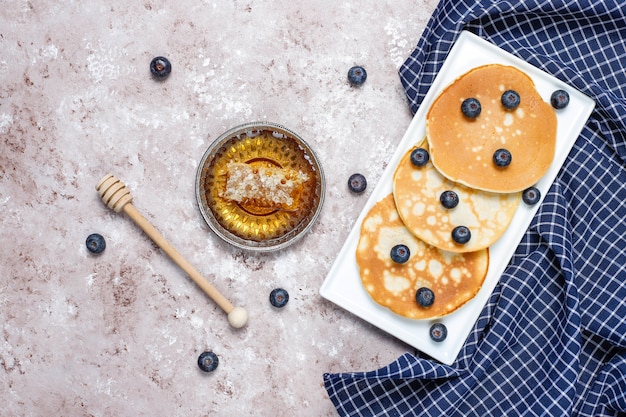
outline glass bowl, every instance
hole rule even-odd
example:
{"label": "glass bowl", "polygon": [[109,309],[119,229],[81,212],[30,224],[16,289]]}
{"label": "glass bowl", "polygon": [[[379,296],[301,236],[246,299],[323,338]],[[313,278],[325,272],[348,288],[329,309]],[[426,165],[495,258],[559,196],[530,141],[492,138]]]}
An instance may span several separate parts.
{"label": "glass bowl", "polygon": [[[205,151],[198,168],[196,178],[196,197],[202,216],[214,233],[225,241],[239,248],[255,251],[266,252],[282,249],[294,243],[309,231],[320,214],[324,200],[326,184],[322,167],[315,153],[299,135],[281,125],[269,122],[254,122],[235,127],[220,135]],[[297,205],[288,209],[272,207],[262,207],[230,200],[224,197],[228,176],[227,166],[230,162],[249,164],[254,167],[296,170],[307,178],[299,189]]]}

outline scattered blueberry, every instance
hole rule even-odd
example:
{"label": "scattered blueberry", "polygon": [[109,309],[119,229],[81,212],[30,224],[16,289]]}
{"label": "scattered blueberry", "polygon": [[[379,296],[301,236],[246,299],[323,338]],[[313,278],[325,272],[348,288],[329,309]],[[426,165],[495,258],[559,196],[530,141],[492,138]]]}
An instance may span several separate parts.
{"label": "scattered blueberry", "polygon": [[457,193],[451,190],[448,190],[443,192],[440,196],[440,201],[443,207],[447,209],[451,209],[457,206],[459,202],[459,198]]}
{"label": "scattered blueberry", "polygon": [[477,99],[473,98],[467,98],[462,102],[461,109],[462,113],[467,117],[472,119],[478,117],[481,112],[481,104]]}
{"label": "scattered blueberry", "polygon": [[219,358],[214,352],[210,351],[205,351],[199,355],[198,360],[198,365],[201,370],[205,372],[211,372],[215,370],[218,366],[219,362]]}
{"label": "scattered blueberry", "polygon": [[510,152],[506,149],[499,149],[494,152],[493,157],[493,162],[494,162],[496,166],[501,167],[503,168],[509,166],[512,161],[512,156]]}
{"label": "scattered blueberry", "polygon": [[501,98],[501,102],[504,107],[509,110],[512,110],[518,107],[520,103],[520,96],[516,91],[512,90],[507,90],[502,94]]}
{"label": "scattered blueberry", "polygon": [[462,244],[466,244],[471,238],[471,233],[469,229],[465,226],[456,226],[452,231],[452,238],[455,243]]}
{"label": "scattered blueberry", "polygon": [[523,202],[529,205],[534,205],[538,203],[541,197],[541,193],[540,190],[533,186],[534,187],[530,187],[523,191],[522,196],[522,198]]}
{"label": "scattered blueberry", "polygon": [[429,154],[427,150],[423,148],[416,148],[411,152],[410,156],[410,160],[413,165],[417,167],[421,167],[427,164],[429,160]]}
{"label": "scattered blueberry", "polygon": [[395,262],[401,264],[405,263],[409,260],[410,256],[410,250],[406,245],[402,244],[398,244],[393,247],[390,252],[391,259]]}
{"label": "scattered blueberry", "polygon": [[364,83],[367,77],[367,73],[365,69],[361,66],[354,66],[349,69],[347,77],[349,82],[353,85],[358,86]]}
{"label": "scattered blueberry", "polygon": [[447,327],[442,323],[434,323],[430,328],[430,336],[433,341],[437,342],[441,342],[445,340],[447,336]]}
{"label": "scattered blueberry", "polygon": [[86,246],[89,251],[93,253],[98,254],[104,251],[106,247],[106,242],[103,236],[97,233],[93,233],[88,236],[86,240]]}
{"label": "scattered blueberry", "polygon": [[550,100],[552,106],[556,109],[562,109],[566,107],[569,103],[570,99],[569,95],[566,91],[562,90],[557,90],[552,93]]}
{"label": "scattered blueberry", "polygon": [[160,56],[153,58],[150,64],[150,70],[153,76],[161,79],[166,77],[170,74],[172,67],[170,62],[167,58]]}
{"label": "scattered blueberry", "polygon": [[422,287],[417,290],[416,295],[416,300],[419,306],[424,307],[429,307],[433,305],[435,298],[434,292],[430,289],[426,287]]}
{"label": "scattered blueberry", "polygon": [[272,305],[277,308],[282,308],[288,303],[289,299],[289,295],[287,291],[281,288],[277,288],[272,290],[269,296],[269,300]]}
{"label": "scattered blueberry", "polygon": [[367,187],[367,182],[365,176],[359,173],[355,173],[350,176],[348,180],[348,186],[351,191],[355,193],[362,193]]}

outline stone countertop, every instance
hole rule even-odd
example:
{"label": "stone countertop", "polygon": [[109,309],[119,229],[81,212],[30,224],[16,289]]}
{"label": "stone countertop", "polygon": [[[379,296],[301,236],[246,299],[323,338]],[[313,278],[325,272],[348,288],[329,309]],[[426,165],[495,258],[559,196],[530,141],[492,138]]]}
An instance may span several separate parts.
{"label": "stone countertop", "polygon": [[[411,52],[436,5],[436,0],[289,1],[285,0],[215,1],[41,1],[9,1],[0,12],[0,315],[2,330],[0,345],[0,398],[5,416],[272,416],[327,417],[337,415],[323,387],[323,373],[371,370],[385,365],[412,348],[320,297],[319,288],[412,117],[396,70]],[[327,190],[323,211],[311,231],[295,245],[275,253],[252,253],[227,245],[212,233],[199,212],[195,197],[195,172],[206,147],[227,129],[252,120],[277,122],[299,133],[317,152],[326,174]],[[126,216],[105,208],[94,189],[97,182],[109,171],[124,181],[133,193],[135,207],[234,304],[245,306],[251,317],[244,329],[231,329],[222,311]],[[148,63],[155,55],[167,56],[174,66],[171,75],[162,83],[151,78]],[[370,186],[362,196],[349,193],[345,182],[354,171],[365,174]],[[219,354],[218,370],[204,374],[197,366],[198,355],[206,349]],[[351,87],[346,79],[347,69],[356,64],[365,66],[369,76],[363,87]],[[269,292],[277,286],[289,290],[289,304],[279,311],[268,303]],[[90,233],[102,233],[108,245],[97,257],[86,250],[85,240]]]}

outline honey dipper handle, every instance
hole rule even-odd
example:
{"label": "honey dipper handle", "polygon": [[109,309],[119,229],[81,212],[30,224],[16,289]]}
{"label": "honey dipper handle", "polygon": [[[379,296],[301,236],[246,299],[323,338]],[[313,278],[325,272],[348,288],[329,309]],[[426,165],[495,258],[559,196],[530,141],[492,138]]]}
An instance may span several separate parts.
{"label": "honey dipper handle", "polygon": [[221,309],[228,314],[234,309],[234,306],[183,257],[158,231],[158,230],[151,225],[131,203],[128,203],[123,206],[123,210],[175,263],[194,281],[196,285],[202,289]]}

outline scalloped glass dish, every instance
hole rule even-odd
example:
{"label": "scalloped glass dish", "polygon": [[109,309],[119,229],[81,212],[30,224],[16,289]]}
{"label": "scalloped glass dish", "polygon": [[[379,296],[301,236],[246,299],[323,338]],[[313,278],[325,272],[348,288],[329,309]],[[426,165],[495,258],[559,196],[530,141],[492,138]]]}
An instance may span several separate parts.
{"label": "scalloped glass dish", "polygon": [[[469,32],[463,32],[459,37],[410,124],[381,178],[369,198],[320,289],[320,295],[437,360],[448,365],[454,362],[480,314],[533,218],[540,204],[532,206],[520,204],[508,228],[498,241],[490,247],[490,265],[483,285],[477,295],[455,312],[435,320],[411,320],[398,315],[374,302],[362,285],[355,257],[362,220],[374,204],[392,192],[393,173],[402,156],[414,145],[425,137],[425,116],[430,106],[441,91],[459,76],[477,66],[493,63],[515,66],[530,76],[543,99],[548,102],[552,92],[558,89],[565,89],[570,95],[570,103],[567,108],[557,111],[558,128],[555,157],[548,171],[536,186],[545,196],[586,122],[595,105],[594,101],[565,83]],[[448,337],[442,342],[434,342],[429,335],[429,328],[435,321],[444,323],[448,330]]]}
{"label": "scalloped glass dish", "polygon": [[[213,232],[225,241],[239,248],[255,251],[275,251],[293,244],[309,231],[321,212],[325,194],[325,179],[321,165],[315,153],[304,140],[292,131],[278,124],[266,122],[254,122],[235,127],[220,135],[205,152],[199,165],[196,177],[196,195],[198,204],[203,217]],[[270,208],[241,203],[223,198],[222,192],[226,187],[228,164],[232,162],[252,165],[251,167],[289,169],[305,173],[308,178],[303,184],[298,195],[297,207],[293,209]]]}

